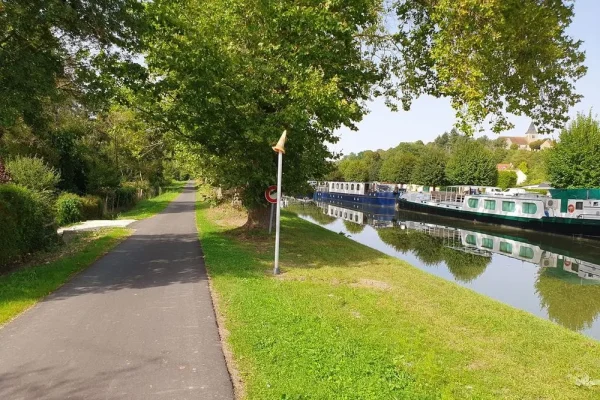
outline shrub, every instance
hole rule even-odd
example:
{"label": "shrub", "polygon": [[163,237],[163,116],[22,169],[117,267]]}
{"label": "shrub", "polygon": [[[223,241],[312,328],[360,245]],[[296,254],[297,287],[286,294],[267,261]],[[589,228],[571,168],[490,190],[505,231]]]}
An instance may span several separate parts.
{"label": "shrub", "polygon": [[40,195],[31,190],[15,184],[10,183],[0,185],[0,270],[5,269],[10,263],[18,260],[24,256],[35,251],[47,249],[57,244],[59,239],[57,234],[52,209]]}
{"label": "shrub", "polygon": [[6,162],[6,168],[13,182],[36,192],[54,192],[60,180],[60,174],[54,169],[45,163],[41,158],[35,157],[17,157]]}
{"label": "shrub", "polygon": [[85,220],[98,219],[102,219],[104,209],[103,200],[97,196],[88,195],[81,198],[82,203],[82,207],[81,211],[82,215]]}
{"label": "shrub", "polygon": [[69,193],[63,193],[58,198],[56,202],[56,215],[57,223],[62,226],[83,220],[83,202],[82,198],[75,194]]}
{"label": "shrub", "polygon": [[517,182],[517,175],[515,171],[500,171],[498,174],[497,182],[497,186],[503,189],[506,189],[515,186]]}

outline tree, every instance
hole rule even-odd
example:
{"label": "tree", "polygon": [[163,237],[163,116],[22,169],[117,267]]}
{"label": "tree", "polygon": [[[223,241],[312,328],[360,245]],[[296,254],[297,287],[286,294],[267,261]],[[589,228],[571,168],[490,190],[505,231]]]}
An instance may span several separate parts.
{"label": "tree", "polygon": [[507,112],[529,115],[544,133],[560,127],[566,122],[568,110],[582,97],[574,92],[573,82],[585,75],[584,54],[580,49],[581,42],[571,38],[565,31],[573,18],[573,3],[569,1],[481,1],[463,0],[443,1],[397,0],[392,3],[400,23],[392,44],[400,47],[400,57],[392,53],[389,57],[399,75],[398,86],[404,108],[408,109],[413,99],[423,94],[450,98],[458,116],[460,131],[472,133],[479,122],[491,117],[493,131],[498,132],[511,126],[507,119]]}
{"label": "tree", "polygon": [[505,189],[513,187],[517,184],[517,175],[515,171],[499,171],[498,173],[498,177],[496,185],[497,186],[503,189]]}
{"label": "tree", "polygon": [[532,141],[534,142],[529,143],[529,148],[533,151],[540,150],[541,146],[545,141],[544,139],[539,139],[541,140]]}
{"label": "tree", "polygon": [[447,183],[446,172],[446,166],[447,156],[444,151],[434,147],[426,147],[418,159],[415,164],[411,183],[434,187],[443,185]]}
{"label": "tree", "polygon": [[402,184],[410,183],[415,165],[417,161],[417,157],[412,154],[403,152],[394,152],[384,160],[379,171],[379,176],[380,180]]}
{"label": "tree", "polygon": [[497,180],[497,168],[493,158],[493,154],[480,142],[469,139],[460,141],[453,150],[447,164],[446,171],[447,176],[450,183],[460,185],[470,185],[493,186]]}
{"label": "tree", "polygon": [[586,115],[581,113],[561,132],[559,141],[553,149],[548,150],[548,175],[553,186],[559,188],[593,188],[600,187],[600,150],[600,121],[594,118],[591,113]]}
{"label": "tree", "polygon": [[292,192],[309,179],[323,176],[327,171],[326,159],[332,156],[324,142],[337,142],[334,130],[344,125],[353,127],[365,112],[363,102],[380,76],[378,66],[364,55],[359,33],[368,31],[379,23],[379,2],[374,0],[358,2],[350,7],[333,4],[317,8],[308,3],[291,1],[272,2],[228,1],[219,0],[176,2],[162,0],[149,3],[147,7],[154,23],[152,31],[146,38],[149,47],[146,59],[150,73],[162,79],[150,83],[147,91],[138,94],[136,102],[158,126],[175,132],[179,138],[198,144],[206,160],[206,166],[224,187],[242,188],[242,200],[249,209],[248,227],[265,224],[269,220],[262,193],[266,187],[274,182],[277,156],[269,151],[284,129],[289,130],[284,161],[284,191]]}
{"label": "tree", "polygon": [[110,76],[122,76],[125,71],[143,75],[143,67],[129,61],[133,52],[140,50],[139,33],[145,25],[144,15],[145,5],[137,0],[96,0],[92,1],[74,0],[4,0],[0,6],[0,97],[3,103],[0,109],[0,133],[22,120],[28,125],[39,126],[48,116],[44,107],[66,95],[71,96],[76,93],[97,94],[106,95]]}

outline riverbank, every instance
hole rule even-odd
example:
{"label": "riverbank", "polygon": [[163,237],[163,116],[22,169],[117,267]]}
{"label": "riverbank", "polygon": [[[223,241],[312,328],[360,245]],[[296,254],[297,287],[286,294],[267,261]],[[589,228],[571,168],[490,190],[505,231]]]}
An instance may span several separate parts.
{"label": "riverbank", "polygon": [[262,233],[249,233],[239,228],[245,220],[243,213],[227,207],[214,208],[198,203],[197,220],[208,269],[231,351],[249,399],[278,398],[392,398],[521,399],[525,398],[594,399],[600,395],[598,368],[600,364],[600,344],[581,335],[421,271],[400,260],[390,257],[287,213],[283,213],[281,263],[283,274],[277,277],[271,276],[273,237]]}

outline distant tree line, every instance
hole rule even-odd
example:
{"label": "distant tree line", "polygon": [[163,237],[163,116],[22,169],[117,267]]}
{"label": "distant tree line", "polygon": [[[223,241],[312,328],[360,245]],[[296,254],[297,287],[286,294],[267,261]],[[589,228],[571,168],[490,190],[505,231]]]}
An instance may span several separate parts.
{"label": "distant tree line", "polygon": [[409,183],[428,186],[459,185],[499,186],[504,188],[516,185],[516,173],[512,171],[497,172],[497,164],[504,163],[511,164],[529,174],[528,183],[538,183],[547,179],[545,164],[544,151],[535,152],[531,151],[507,149],[504,139],[491,139],[486,136],[475,139],[452,130],[437,137],[433,142],[425,144],[421,141],[401,143],[397,146],[388,150],[366,151],[356,154],[351,154],[336,163],[327,178],[333,180],[337,179],[349,181],[382,181],[403,184]]}
{"label": "distant tree line", "polygon": [[330,180],[363,181],[381,181],[402,184],[408,183],[435,187],[446,185],[467,185],[498,186],[505,189],[517,185],[517,176],[514,170],[497,172],[497,164],[510,164],[528,176],[524,184],[536,184],[547,181],[555,188],[600,188],[600,120],[590,112],[586,114],[580,113],[562,130],[559,139],[551,149],[536,150],[543,141],[532,142],[531,151],[511,147],[507,150],[504,138],[491,139],[486,136],[476,139],[451,131],[438,136],[433,142],[425,144],[421,141],[401,143],[397,146],[388,150],[366,151],[349,155],[332,165],[332,170],[327,177]]}

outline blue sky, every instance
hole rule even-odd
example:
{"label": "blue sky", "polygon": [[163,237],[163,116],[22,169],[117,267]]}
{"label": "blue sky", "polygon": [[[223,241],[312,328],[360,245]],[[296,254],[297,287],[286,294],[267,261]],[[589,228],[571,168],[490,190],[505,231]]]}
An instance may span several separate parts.
{"label": "blue sky", "polygon": [[[432,141],[438,135],[450,130],[455,122],[454,111],[451,107],[449,100],[423,96],[414,102],[410,111],[392,112],[379,100],[369,103],[370,112],[358,125],[359,130],[355,132],[343,128],[339,132],[341,139],[337,144],[329,146],[333,151],[341,151],[345,154],[367,150],[387,149],[395,146],[400,142],[422,140],[426,142]],[[570,36],[584,41],[583,49],[586,53],[585,64],[588,68],[587,75],[576,83],[577,91],[585,97],[571,110],[570,115],[574,115],[579,111],[588,112],[592,107],[594,114],[600,114],[600,20],[600,0],[575,0],[575,15],[569,30]],[[515,128],[502,135],[521,135],[526,131],[531,121],[526,117],[510,116]],[[490,137],[497,137],[493,132],[483,132]]]}

